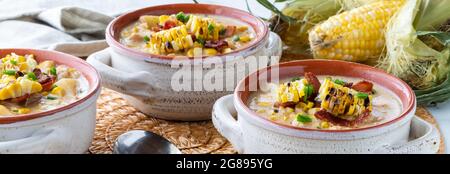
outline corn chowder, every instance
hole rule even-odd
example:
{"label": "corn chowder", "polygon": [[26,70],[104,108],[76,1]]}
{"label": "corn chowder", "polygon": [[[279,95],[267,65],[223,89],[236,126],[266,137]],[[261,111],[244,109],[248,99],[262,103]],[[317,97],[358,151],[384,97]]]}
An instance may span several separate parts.
{"label": "corn chowder", "polygon": [[34,55],[19,55],[12,53],[0,59],[0,116],[7,116],[34,113],[50,110],[70,103],[85,95],[88,90],[87,80],[75,69],[64,65],[59,65],[54,62],[49,60],[38,62],[35,60]]}
{"label": "corn chowder", "polygon": [[185,14],[182,12],[172,15],[167,15],[155,16],[149,15],[141,16],[138,21],[125,28],[120,35],[120,42],[129,47],[147,53],[159,55],[176,56],[211,56],[228,53],[241,48],[245,47],[253,41],[255,37],[254,31],[245,23],[226,17],[213,15],[195,14]]}
{"label": "corn chowder", "polygon": [[399,100],[393,93],[382,87],[367,81],[345,77],[333,77],[321,76],[317,77],[312,73],[305,73],[304,78],[299,77],[285,80],[283,84],[270,84],[271,89],[267,92],[256,92],[252,94],[249,107],[259,115],[277,123],[298,127],[313,129],[322,129],[337,130],[367,127],[379,124],[394,119],[400,115],[402,106]]}

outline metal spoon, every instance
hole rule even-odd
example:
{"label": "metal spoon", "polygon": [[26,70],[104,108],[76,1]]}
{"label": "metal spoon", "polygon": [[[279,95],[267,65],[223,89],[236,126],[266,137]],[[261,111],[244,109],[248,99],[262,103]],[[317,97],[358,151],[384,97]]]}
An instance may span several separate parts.
{"label": "metal spoon", "polygon": [[181,151],[173,144],[163,137],[151,132],[147,131],[138,130],[135,130],[124,133],[117,138],[113,152],[115,154],[181,154]]}

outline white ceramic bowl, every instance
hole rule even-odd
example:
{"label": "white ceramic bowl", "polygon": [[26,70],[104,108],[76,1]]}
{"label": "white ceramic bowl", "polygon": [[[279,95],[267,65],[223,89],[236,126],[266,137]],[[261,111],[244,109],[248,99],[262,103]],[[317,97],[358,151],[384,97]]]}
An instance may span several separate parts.
{"label": "white ceramic bowl", "polygon": [[[217,99],[232,92],[236,83],[226,85],[232,85],[229,91],[207,91],[203,89],[194,91],[177,91],[172,89],[171,78],[182,68],[170,66],[174,57],[167,56],[147,54],[129,48],[119,43],[118,39],[120,31],[129,24],[136,21],[142,15],[149,14],[154,15],[171,14],[175,14],[181,11],[185,13],[206,14],[211,14],[225,16],[233,18],[249,24],[256,31],[256,37],[253,43],[246,47],[231,53],[218,56],[220,60],[227,63],[232,66],[224,66],[214,70],[221,71],[228,71],[247,74],[244,69],[240,69],[230,64],[245,61],[248,56],[281,56],[281,39],[275,34],[270,32],[264,22],[258,18],[253,16],[246,12],[228,7],[204,4],[170,4],[145,8],[125,14],[112,21],[107,29],[106,39],[110,48],[92,55],[86,60],[91,64],[99,71],[102,77],[104,86],[123,93],[125,98],[135,107],[141,111],[149,115],[164,119],[189,121],[210,119],[212,106]],[[190,59],[193,70],[200,69],[206,74],[212,71],[210,67],[206,67],[201,63],[197,63]],[[194,75],[189,81],[202,84],[204,75]],[[228,80],[233,77],[223,75],[216,80]],[[262,62],[262,64],[271,65],[269,58],[266,62]],[[230,59],[228,56],[242,56]],[[203,57],[203,60],[207,60],[211,57]],[[186,73],[194,73],[192,70]]]}
{"label": "white ceramic bowl", "polygon": [[85,153],[91,144],[94,134],[96,115],[96,101],[100,93],[100,81],[99,76],[94,68],[79,58],[69,55],[57,52],[45,50],[21,49],[0,49],[0,57],[13,52],[21,55],[30,54],[34,54],[38,62],[46,60],[53,60],[58,64],[62,64],[77,69],[89,81],[89,91],[86,96],[72,103],[52,110],[31,114],[12,116],[0,116],[0,154],[5,153]]}
{"label": "white ceramic bowl", "polygon": [[[279,69],[276,67],[264,68],[242,80],[236,89],[246,89],[240,91],[236,90],[234,94],[219,99],[214,106],[212,119],[215,126],[223,136],[227,138],[240,153],[436,153],[439,147],[440,141],[439,133],[434,126],[414,116],[416,105],[415,95],[409,86],[401,80],[382,71],[365,65],[341,61],[319,60],[307,60],[284,63],[279,65]],[[312,72],[318,75],[343,76],[365,79],[379,84],[395,93],[401,101],[403,106],[401,115],[390,121],[375,126],[345,130],[325,130],[309,129],[283,125],[271,121],[258,115],[247,107],[250,93],[248,86],[257,82],[248,79],[259,79],[264,81],[268,78],[262,74],[270,73],[275,69],[279,70],[280,79],[302,76],[306,72]],[[237,114],[237,121],[232,117]]]}

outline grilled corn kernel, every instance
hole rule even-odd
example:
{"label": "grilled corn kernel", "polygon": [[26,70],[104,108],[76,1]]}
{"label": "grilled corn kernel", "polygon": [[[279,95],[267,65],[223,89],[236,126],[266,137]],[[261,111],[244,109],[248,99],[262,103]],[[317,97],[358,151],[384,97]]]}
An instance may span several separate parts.
{"label": "grilled corn kernel", "polygon": [[63,96],[64,94],[63,93],[63,89],[61,87],[57,86],[58,87],[53,88],[51,92],[51,94],[58,95],[59,96]]}
{"label": "grilled corn kernel", "polygon": [[324,121],[320,123],[320,127],[323,128],[329,128],[330,126],[329,122]]}
{"label": "grilled corn kernel", "polygon": [[238,41],[244,42],[248,42],[252,39],[247,35],[243,36],[240,36],[240,40]]}
{"label": "grilled corn kernel", "polygon": [[18,108],[18,113],[21,114],[26,114],[30,112],[31,112],[31,110],[27,108],[20,108],[19,110]]}
{"label": "grilled corn kernel", "polygon": [[272,103],[268,102],[258,102],[257,105],[263,107],[267,107],[272,106]]}
{"label": "grilled corn kernel", "polygon": [[213,56],[217,54],[218,53],[216,49],[212,48],[206,48],[204,49],[203,50],[203,54],[207,56]]}
{"label": "grilled corn kernel", "polygon": [[237,30],[241,32],[247,31],[248,29],[248,27],[246,26],[240,26],[236,28],[238,29]]}

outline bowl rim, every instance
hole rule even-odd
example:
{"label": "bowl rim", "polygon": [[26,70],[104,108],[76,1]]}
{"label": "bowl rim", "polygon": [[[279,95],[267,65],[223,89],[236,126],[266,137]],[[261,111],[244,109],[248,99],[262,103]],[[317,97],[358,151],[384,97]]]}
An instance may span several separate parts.
{"label": "bowl rim", "polygon": [[256,119],[260,121],[264,124],[278,128],[286,129],[292,131],[318,132],[325,133],[343,133],[360,132],[384,127],[399,122],[408,116],[412,112],[416,105],[416,99],[415,94],[408,84],[399,78],[389,74],[380,69],[375,68],[371,66],[366,65],[357,63],[338,60],[313,59],[311,60],[299,60],[281,63],[275,66],[279,66],[279,71],[281,72],[283,68],[294,66],[298,66],[304,62],[319,62],[332,63],[343,64],[347,66],[356,66],[380,73],[394,79],[407,89],[408,96],[412,96],[408,100],[408,104],[406,108],[402,111],[400,115],[393,119],[380,124],[375,125],[366,127],[350,129],[335,130],[319,129],[306,128],[287,125],[271,121],[267,118],[261,117],[255,112],[250,109],[243,101],[241,97],[242,92],[237,89],[247,89],[248,83],[247,84],[244,82],[249,81],[250,76],[257,76],[258,82],[260,78],[258,75],[265,72],[269,72],[274,66],[271,66],[264,68],[250,74],[240,81],[235,90],[233,96],[233,100],[236,108],[242,108],[245,114],[239,114],[239,116],[247,117],[247,115],[252,117],[252,119]]}
{"label": "bowl rim", "polygon": [[[227,56],[235,54],[239,52],[251,50],[257,47],[262,43],[263,43],[269,34],[269,29],[266,23],[261,19],[245,11],[238,9],[226,6],[212,4],[179,3],[151,6],[150,6],[131,11],[121,15],[112,20],[108,25],[106,29],[105,36],[107,41],[110,46],[135,57],[143,57],[148,59],[173,60],[177,56],[172,56],[152,54],[139,51],[128,47],[119,42],[114,36],[114,31],[116,26],[118,22],[129,16],[138,14],[141,15],[147,14],[156,9],[173,8],[185,8],[189,6],[195,6],[193,8],[209,8],[226,10],[238,13],[250,18],[255,21],[259,27],[263,27],[262,34],[257,37],[255,41],[248,45],[244,47],[234,51],[227,53],[218,55],[210,56],[203,56],[200,58],[205,59],[211,57],[223,56]],[[191,60],[195,58],[195,57],[182,56]],[[201,13],[204,14],[208,14],[217,15],[217,13]],[[126,26],[133,22],[127,21],[125,26]],[[245,23],[247,23],[241,19],[235,19]],[[121,30],[124,28],[118,28]],[[256,33],[258,31],[254,29]]]}
{"label": "bowl rim", "polygon": [[[1,48],[0,50],[4,52],[8,52],[12,53],[17,51],[28,52],[35,55],[34,52],[38,52],[47,53],[56,57],[65,59],[67,59],[63,61],[70,62],[76,62],[81,67],[72,67],[82,72],[85,78],[89,77],[93,80],[91,82],[87,79],[90,87],[89,91],[86,95],[79,99],[63,106],[56,107],[56,108],[41,112],[26,114],[17,115],[9,116],[0,116],[0,125],[4,124],[8,124],[22,122],[44,117],[53,115],[75,107],[81,104],[90,99],[100,90],[101,82],[100,75],[96,69],[86,62],[80,58],[64,53],[56,51],[50,50],[37,49],[15,48]],[[43,60],[49,60],[45,57],[42,57]],[[63,64],[67,66],[67,64]],[[83,69],[82,71],[79,69]]]}

